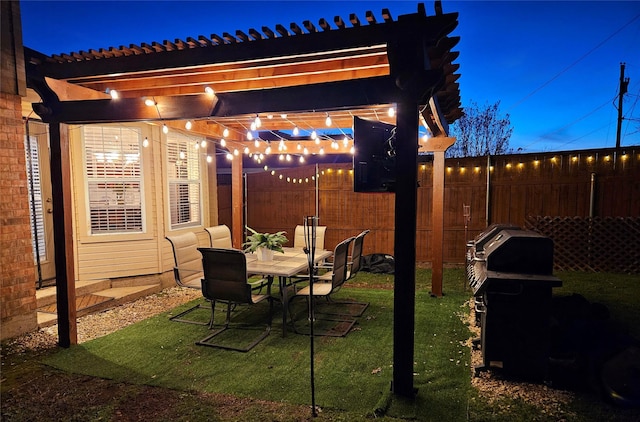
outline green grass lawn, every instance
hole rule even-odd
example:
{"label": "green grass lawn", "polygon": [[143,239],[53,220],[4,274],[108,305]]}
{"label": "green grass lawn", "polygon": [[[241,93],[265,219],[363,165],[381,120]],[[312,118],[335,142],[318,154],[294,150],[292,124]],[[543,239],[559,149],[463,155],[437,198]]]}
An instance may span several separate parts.
{"label": "green grass lawn", "polygon": [[[428,421],[500,420],[547,420],[534,405],[508,399],[499,409],[483,400],[471,386],[470,350],[465,344],[471,334],[465,323],[469,310],[467,302],[472,296],[462,269],[445,269],[444,297],[430,297],[430,270],[418,269],[417,274],[414,365],[414,385],[418,390],[415,400],[394,399],[389,393],[393,370],[393,276],[360,273],[351,288],[344,288],[336,298],[369,302],[370,306],[347,337],[319,337],[315,339],[315,376],[316,404],[322,408],[342,411],[347,420],[358,420],[372,415],[375,409],[390,405],[386,415]],[[58,352],[46,359],[46,363],[62,370],[133,383],[159,386],[179,390],[229,393],[237,396],[301,404],[311,404],[309,337],[292,333],[282,336],[279,308],[274,317],[272,334],[247,354],[198,346],[193,343],[207,335],[207,327],[168,321],[168,316],[187,308],[190,304],[133,325],[106,336]],[[597,300],[612,308],[612,315],[637,330],[640,320],[633,298],[640,298],[640,285],[636,277],[605,275],[601,277],[584,274],[560,273],[564,286],[555,293],[562,294],[581,293],[590,300]],[[579,396],[571,406],[577,420],[597,420],[604,415],[608,418],[612,409],[588,396]],[[244,308],[234,311],[234,321],[247,320],[266,314],[266,303],[250,309]],[[202,310],[195,318],[206,320],[208,311]],[[223,321],[223,312],[218,312],[215,321]]]}

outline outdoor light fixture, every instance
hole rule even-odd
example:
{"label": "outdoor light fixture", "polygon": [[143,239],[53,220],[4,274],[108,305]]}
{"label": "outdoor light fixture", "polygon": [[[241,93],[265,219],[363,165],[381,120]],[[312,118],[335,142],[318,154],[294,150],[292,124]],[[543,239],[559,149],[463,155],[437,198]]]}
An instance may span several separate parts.
{"label": "outdoor light fixture", "polygon": [[185,129],[187,130],[191,130],[192,128],[192,122],[190,120],[187,120],[186,124],[185,122]]}
{"label": "outdoor light fixture", "polygon": [[144,148],[148,147],[149,143],[148,139],[149,138],[145,137],[142,144]]}
{"label": "outdoor light fixture", "polygon": [[261,126],[261,120],[259,116],[257,114],[254,121],[256,128],[260,128]]}
{"label": "outdoor light fixture", "polygon": [[163,124],[162,130],[164,134],[167,134],[169,130],[166,124]]}
{"label": "outdoor light fixture", "polygon": [[299,130],[297,126],[294,126],[293,130],[293,134],[294,136],[298,136],[299,134]]}
{"label": "outdoor light fixture", "polygon": [[226,141],[223,137],[220,141],[220,145],[223,147],[227,146],[226,145]]}
{"label": "outdoor light fixture", "polygon": [[244,149],[244,153],[248,155],[250,152],[249,147],[245,147]]}
{"label": "outdoor light fixture", "polygon": [[202,140],[200,144],[201,148],[205,148],[207,144],[206,140]]}
{"label": "outdoor light fixture", "polygon": [[320,155],[324,155],[325,153],[324,149],[322,146],[319,151],[319,152]]}
{"label": "outdoor light fixture", "polygon": [[301,164],[305,162],[304,156],[300,156],[299,159],[299,161]]}
{"label": "outdoor light fixture", "polygon": [[390,107],[388,110],[388,116],[390,117],[394,117],[395,115],[395,109],[394,107]]}
{"label": "outdoor light fixture", "polygon": [[326,116],[325,123],[328,128],[329,127],[332,125],[332,120],[329,114],[327,112],[327,118]]}
{"label": "outdoor light fixture", "polygon": [[214,95],[215,93],[214,89],[209,86],[206,86],[204,89],[205,93],[209,95]]}
{"label": "outdoor light fixture", "polygon": [[233,155],[231,153],[227,153],[226,156],[227,160],[231,161],[232,159],[233,161]]}
{"label": "outdoor light fixture", "polygon": [[251,131],[247,131],[247,132],[246,136],[248,140],[253,140],[253,135]]}
{"label": "outdoor light fixture", "polygon": [[209,164],[210,163],[212,162],[212,157],[209,155],[207,155],[206,160]]}
{"label": "outdoor light fixture", "polygon": [[145,100],[144,98],[144,104],[147,106],[151,107],[156,105],[156,101],[150,98],[146,98]]}
{"label": "outdoor light fixture", "polygon": [[260,143],[259,139],[255,139],[254,144],[254,145],[257,149],[260,145]]}
{"label": "outdoor light fixture", "polygon": [[343,146],[346,148],[348,146],[349,140],[347,136],[346,135],[343,139]]}
{"label": "outdoor light fixture", "polygon": [[282,138],[279,143],[279,145],[278,149],[281,151],[286,151],[287,149],[286,144]]}
{"label": "outdoor light fixture", "polygon": [[224,128],[223,133],[223,137],[225,137],[225,138],[229,136],[229,132],[228,128]]}
{"label": "outdoor light fixture", "polygon": [[317,134],[315,130],[312,130],[310,138],[317,141],[316,143],[320,143],[319,142],[317,138]]}

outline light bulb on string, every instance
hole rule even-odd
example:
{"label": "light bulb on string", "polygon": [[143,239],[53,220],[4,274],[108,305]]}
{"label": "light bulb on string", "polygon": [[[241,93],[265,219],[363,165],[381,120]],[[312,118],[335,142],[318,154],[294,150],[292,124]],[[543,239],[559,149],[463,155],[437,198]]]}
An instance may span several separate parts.
{"label": "light bulb on string", "polygon": [[226,141],[223,137],[220,141],[220,145],[223,147],[227,146],[226,145]]}
{"label": "light bulb on string", "polygon": [[144,148],[148,147],[149,143],[148,139],[149,138],[145,137],[142,144]]}
{"label": "light bulb on string", "polygon": [[325,120],[325,124],[328,128],[329,127],[332,125],[332,120],[329,114],[327,112],[327,116]]}
{"label": "light bulb on string", "polygon": [[301,164],[305,162],[304,156],[300,156],[299,159],[299,163],[301,163]]}
{"label": "light bulb on string", "polygon": [[233,156],[234,158],[233,154],[229,153],[227,153],[226,156],[227,160],[231,161],[232,159],[233,161]]}
{"label": "light bulb on string", "polygon": [[299,142],[296,147],[298,151],[299,150],[302,150],[302,146]]}
{"label": "light bulb on string", "polygon": [[393,107],[389,107],[388,112],[388,116],[390,117],[394,117],[395,115],[395,108]]}
{"label": "light bulb on string", "polygon": [[247,156],[250,152],[250,151],[249,147],[245,147],[244,150],[244,152]]}
{"label": "light bulb on string", "polygon": [[343,139],[343,146],[346,148],[348,146],[349,140],[347,136],[346,135]]}
{"label": "light bulb on string", "polygon": [[205,148],[207,144],[206,140],[202,140],[200,144],[201,148]]}
{"label": "light bulb on string", "polygon": [[315,130],[312,130],[311,134],[310,136],[312,140],[317,140],[317,134]]}
{"label": "light bulb on string", "polygon": [[264,171],[268,171],[268,166],[266,165],[263,167]]}
{"label": "light bulb on string", "polygon": [[146,98],[144,101],[144,104],[149,107],[155,106],[156,104],[155,100],[154,100],[150,98]]}
{"label": "light bulb on string", "polygon": [[224,128],[223,133],[223,137],[225,137],[225,138],[229,136],[229,132],[228,128]]}
{"label": "light bulb on string", "polygon": [[169,130],[166,124],[163,124],[162,130],[164,134],[166,134],[170,131]]}
{"label": "light bulb on string", "polygon": [[271,155],[271,148],[270,144],[268,144],[265,150],[265,154],[269,155],[270,153]]}
{"label": "light bulb on string", "polygon": [[257,149],[260,145],[260,143],[259,139],[256,138],[254,142],[254,145]]}
{"label": "light bulb on string", "polygon": [[187,130],[191,130],[192,128],[192,124],[191,120],[187,120],[187,122],[185,124],[185,129]]}
{"label": "light bulb on string", "polygon": [[183,160],[186,158],[185,152],[181,151],[179,153],[179,157],[182,161]]}
{"label": "light bulb on string", "polygon": [[279,145],[278,149],[281,151],[286,151],[287,149],[285,141],[282,139],[280,139]]}
{"label": "light bulb on string", "polygon": [[213,160],[211,156],[209,155],[206,156],[206,161],[209,163],[211,163]]}
{"label": "light bulb on string", "polygon": [[305,147],[303,150],[303,154],[306,155],[310,154],[309,153],[308,149]]}
{"label": "light bulb on string", "polygon": [[324,155],[325,153],[324,149],[322,146],[319,151],[319,152],[320,155]]}
{"label": "light bulb on string", "polygon": [[215,93],[214,89],[212,87],[208,86],[207,85],[204,89],[205,93],[209,95],[214,95]]}
{"label": "light bulb on string", "polygon": [[352,146],[350,149],[350,154],[353,155],[355,154],[355,148]]}
{"label": "light bulb on string", "polygon": [[253,135],[251,131],[247,131],[246,138],[249,140],[253,140]]}
{"label": "light bulb on string", "polygon": [[233,154],[235,155],[233,156],[238,156],[239,154],[239,153],[238,149],[234,149]]}
{"label": "light bulb on string", "polygon": [[261,120],[259,116],[257,114],[256,117],[254,121],[255,126],[256,128],[260,128],[261,126]]}
{"label": "light bulb on string", "polygon": [[293,130],[293,134],[294,136],[298,136],[299,134],[299,130],[297,126],[294,126]]}
{"label": "light bulb on string", "polygon": [[279,160],[282,161],[284,160],[284,155],[282,154],[279,155]]}
{"label": "light bulb on string", "polygon": [[114,100],[119,98],[119,92],[114,89],[107,88],[106,90],[106,94],[107,93],[110,95],[111,99],[115,99]]}
{"label": "light bulb on string", "polygon": [[287,162],[290,162],[291,160],[291,156],[288,154],[287,153],[285,158]]}
{"label": "light bulb on string", "polygon": [[255,122],[255,121],[251,123],[250,128],[252,131],[256,131],[257,127],[256,123]]}

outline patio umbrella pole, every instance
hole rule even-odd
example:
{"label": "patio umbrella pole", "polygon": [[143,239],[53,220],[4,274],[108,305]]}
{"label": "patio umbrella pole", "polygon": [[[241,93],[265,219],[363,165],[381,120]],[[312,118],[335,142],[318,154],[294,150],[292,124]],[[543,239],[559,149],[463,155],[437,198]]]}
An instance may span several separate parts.
{"label": "patio umbrella pole", "polygon": [[313,288],[314,268],[316,241],[317,216],[307,216],[304,221],[305,243],[305,252],[308,258],[309,274],[309,297],[308,306],[310,330],[310,372],[311,398],[312,418],[317,416],[315,401],[314,357],[314,307]]}

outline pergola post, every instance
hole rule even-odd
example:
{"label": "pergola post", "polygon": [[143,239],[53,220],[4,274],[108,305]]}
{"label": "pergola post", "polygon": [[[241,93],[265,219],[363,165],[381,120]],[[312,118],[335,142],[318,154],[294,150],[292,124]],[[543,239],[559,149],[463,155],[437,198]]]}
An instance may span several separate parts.
{"label": "pergola post", "polygon": [[425,149],[434,152],[433,171],[432,211],[432,280],[431,295],[435,297],[441,297],[443,294],[442,284],[443,280],[443,245],[444,241],[443,237],[444,233],[444,184],[445,162],[445,151],[455,142],[455,138],[443,137],[436,137],[428,139]]}
{"label": "pergola post", "polygon": [[53,225],[55,252],[56,282],[56,295],[57,305],[59,346],[66,347],[77,344],[77,328],[74,259],[72,222],[71,185],[71,169],[67,126],[59,123],[51,123],[49,127],[50,133],[50,138],[52,201]]}
{"label": "pergola post", "polygon": [[240,250],[244,241],[243,236],[243,200],[243,172],[242,157],[234,157],[231,167],[232,179],[232,239],[233,247]]}
{"label": "pergola post", "polygon": [[397,104],[396,153],[395,231],[394,238],[395,271],[394,278],[394,312],[393,335],[393,379],[391,388],[394,394],[413,398],[415,394],[413,380],[415,309],[415,277],[417,198],[417,192],[418,110],[418,102],[404,101]]}

